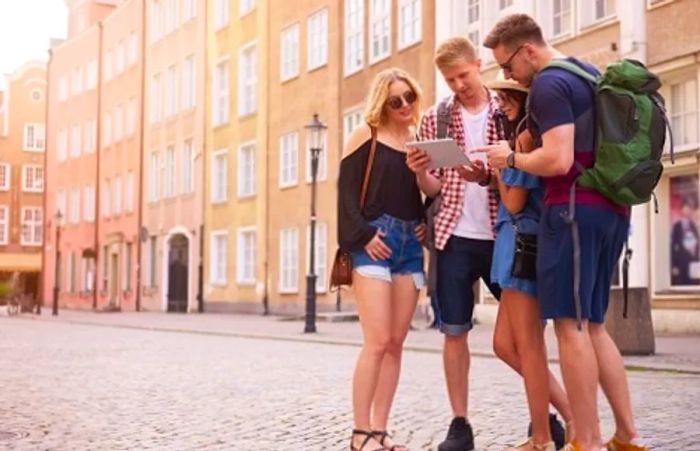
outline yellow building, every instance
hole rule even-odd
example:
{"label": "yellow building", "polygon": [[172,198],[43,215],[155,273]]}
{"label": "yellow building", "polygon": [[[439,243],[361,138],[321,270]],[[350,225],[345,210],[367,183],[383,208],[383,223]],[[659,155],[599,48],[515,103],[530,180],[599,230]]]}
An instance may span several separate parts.
{"label": "yellow building", "polygon": [[267,89],[268,21],[268,2],[261,0],[208,0],[208,82],[204,180],[205,184],[205,232],[204,236],[205,254],[204,293],[206,311],[230,311],[237,304],[257,310],[268,295],[266,265],[267,210],[268,106]]}

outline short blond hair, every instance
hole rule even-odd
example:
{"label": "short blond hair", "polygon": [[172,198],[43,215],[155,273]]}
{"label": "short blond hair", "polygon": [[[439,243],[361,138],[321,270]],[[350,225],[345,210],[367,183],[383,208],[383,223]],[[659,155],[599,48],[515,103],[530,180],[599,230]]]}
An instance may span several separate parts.
{"label": "short blond hair", "polygon": [[436,50],[434,61],[438,68],[441,69],[452,66],[462,60],[469,62],[471,62],[477,59],[477,53],[474,45],[469,39],[462,37],[454,37],[446,40],[441,43]]}
{"label": "short blond hair", "polygon": [[404,70],[397,68],[391,68],[379,72],[374,78],[371,85],[365,108],[364,115],[365,120],[371,127],[377,127],[383,122],[385,114],[385,107],[389,94],[389,89],[392,83],[396,81],[404,81],[416,95],[416,100],[413,104],[414,120],[414,126],[418,123],[421,111],[422,91],[417,81]]}

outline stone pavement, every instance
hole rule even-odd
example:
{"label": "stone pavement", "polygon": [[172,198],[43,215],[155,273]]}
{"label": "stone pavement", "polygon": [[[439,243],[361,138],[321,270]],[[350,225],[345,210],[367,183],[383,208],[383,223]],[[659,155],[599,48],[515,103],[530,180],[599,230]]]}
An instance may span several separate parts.
{"label": "stone pavement", "polygon": [[[107,326],[236,336],[244,338],[268,338],[284,340],[321,342],[332,344],[361,345],[361,332],[357,322],[340,322],[317,321],[317,334],[303,334],[304,322],[277,316],[218,314],[172,314],[151,312],[99,313],[84,311],[61,310],[58,317],[51,316],[49,309],[44,309],[43,315],[37,316],[25,314],[21,318],[45,321],[54,321]],[[628,369],[665,370],[700,374],[700,335],[672,335],[656,334],[656,354],[652,356],[626,356],[624,360]],[[409,332],[406,345],[407,349],[428,352],[441,352],[442,336],[436,330],[428,329],[423,321],[414,321],[415,329]],[[477,324],[470,333],[469,340],[473,356],[495,357],[491,346],[493,325]],[[558,362],[556,338],[550,325],[546,333],[548,351],[550,362]]]}
{"label": "stone pavement", "polygon": [[[319,324],[320,333],[307,343],[308,336],[300,333],[303,324],[266,318],[208,315],[115,314],[61,312],[59,317],[0,318],[0,387],[4,387],[0,411],[0,449],[25,450],[219,450],[263,451],[346,450],[351,422],[349,382],[358,349],[354,346],[329,344],[355,343],[357,324]],[[405,353],[403,371],[391,421],[397,439],[409,445],[412,450],[434,450],[443,437],[449,419],[439,354],[434,352],[433,331],[412,332],[412,349]],[[700,375],[653,371],[630,371],[629,378],[640,431],[657,450],[697,450],[697,426],[700,422]],[[470,419],[475,428],[478,451],[500,450],[523,437],[527,415],[521,381],[497,359],[476,357],[472,362]],[[612,433],[611,413],[601,400],[601,424],[606,437]],[[486,344],[485,333],[473,342]],[[254,338],[269,333],[268,339]]]}

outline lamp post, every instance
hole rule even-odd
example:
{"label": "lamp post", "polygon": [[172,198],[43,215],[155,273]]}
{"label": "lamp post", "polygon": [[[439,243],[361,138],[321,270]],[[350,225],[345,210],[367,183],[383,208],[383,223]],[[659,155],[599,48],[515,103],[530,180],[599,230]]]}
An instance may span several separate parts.
{"label": "lamp post", "polygon": [[327,126],[319,120],[318,114],[314,113],[311,123],[305,126],[309,136],[312,184],[311,189],[310,230],[309,255],[309,270],[306,280],[306,312],[304,333],[316,333],[315,319],[316,313],[316,284],[315,263],[315,251],[316,199],[316,185],[319,157],[324,145]]}
{"label": "lamp post", "polygon": [[55,217],[56,221],[56,240],[55,244],[56,248],[55,257],[55,275],[53,292],[52,315],[57,317],[58,313],[59,282],[60,272],[60,241],[61,225],[62,215],[60,210],[57,210]]}

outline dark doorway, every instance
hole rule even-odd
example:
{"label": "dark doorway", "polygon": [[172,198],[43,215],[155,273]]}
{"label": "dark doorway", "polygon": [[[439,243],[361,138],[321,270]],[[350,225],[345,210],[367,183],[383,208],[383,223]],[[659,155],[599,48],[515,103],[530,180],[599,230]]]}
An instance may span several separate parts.
{"label": "dark doorway", "polygon": [[189,271],[188,267],[189,243],[187,238],[181,234],[173,236],[170,240],[169,250],[168,281],[168,288],[167,297],[168,301],[167,308],[167,312],[186,312],[188,301],[188,287]]}

